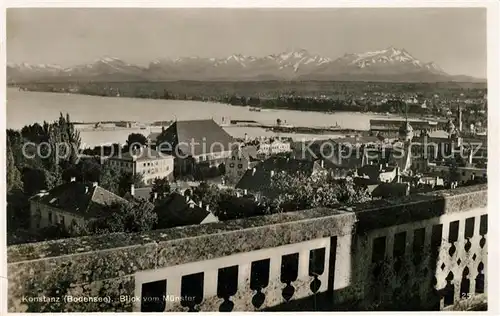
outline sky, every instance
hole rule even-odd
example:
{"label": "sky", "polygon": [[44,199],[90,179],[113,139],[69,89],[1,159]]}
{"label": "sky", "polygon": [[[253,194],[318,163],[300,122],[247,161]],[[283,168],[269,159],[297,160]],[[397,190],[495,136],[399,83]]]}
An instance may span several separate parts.
{"label": "sky", "polygon": [[345,54],[378,50],[392,46],[406,49],[410,54],[424,62],[435,62],[449,74],[462,74],[486,78],[486,57],[487,43],[486,8],[397,8],[277,9],[110,9],[28,8],[28,9],[7,9],[7,62],[12,63],[57,64],[65,66],[87,63],[106,56],[119,58],[130,63],[145,65],[156,59],[193,56],[221,58],[237,53],[256,57],[297,49],[307,49],[310,53],[332,58],[340,57]]}

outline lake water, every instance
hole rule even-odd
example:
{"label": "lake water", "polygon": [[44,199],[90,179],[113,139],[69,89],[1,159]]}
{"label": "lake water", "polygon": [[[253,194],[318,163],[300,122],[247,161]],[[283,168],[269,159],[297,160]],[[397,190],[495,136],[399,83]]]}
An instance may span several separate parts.
{"label": "lake water", "polygon": [[[266,124],[274,124],[278,118],[287,124],[298,126],[321,127],[332,126],[337,124],[345,128],[369,130],[369,120],[373,118],[385,118],[386,116],[362,113],[342,112],[331,114],[312,112],[284,110],[271,110],[259,112],[251,112],[248,108],[215,103],[193,101],[159,100],[124,98],[111,98],[82,95],[20,91],[14,88],[7,88],[7,127],[17,129],[36,122],[53,121],[59,117],[59,113],[68,113],[73,121],[116,121],[121,120],[147,123],[157,121],[205,119],[213,118],[216,122],[222,123],[223,117],[226,123],[231,120],[253,120]],[[81,131],[82,142],[88,147],[106,143],[118,142],[123,143],[129,134],[133,132],[139,132],[146,134],[159,129],[130,129],[111,131]],[[243,137],[246,132],[250,137],[263,136],[272,136],[277,134],[258,128],[235,127],[225,127],[226,131],[236,137]],[[336,137],[333,135],[318,135],[286,134],[282,133],[281,136],[292,136],[296,139],[309,138],[325,138]]]}

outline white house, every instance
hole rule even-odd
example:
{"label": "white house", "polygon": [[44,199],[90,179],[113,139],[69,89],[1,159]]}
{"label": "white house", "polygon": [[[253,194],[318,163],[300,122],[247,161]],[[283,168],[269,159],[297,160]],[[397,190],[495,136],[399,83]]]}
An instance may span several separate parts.
{"label": "white house", "polygon": [[124,153],[120,153],[108,159],[106,163],[112,167],[120,171],[129,172],[135,174],[139,173],[143,175],[143,179],[146,185],[152,184],[155,178],[167,178],[171,180],[173,179],[174,164],[174,157],[171,155],[160,153],[152,149],[144,147],[137,150]]}

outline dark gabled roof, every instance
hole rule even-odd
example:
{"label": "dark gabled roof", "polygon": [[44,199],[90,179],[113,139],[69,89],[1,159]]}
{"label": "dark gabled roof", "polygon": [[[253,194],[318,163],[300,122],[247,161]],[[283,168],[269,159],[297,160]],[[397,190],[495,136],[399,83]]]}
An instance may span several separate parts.
{"label": "dark gabled roof", "polygon": [[[336,167],[353,169],[359,167],[362,161],[362,157],[353,149],[350,156],[340,154],[342,153],[338,148],[339,145],[344,143],[336,140],[328,139],[324,140],[318,140],[310,142],[306,142],[303,146],[301,142],[296,142],[293,147],[292,154],[296,159],[323,159],[330,167],[334,165]],[[314,156],[310,153],[314,153]]]}
{"label": "dark gabled roof", "polygon": [[247,170],[236,186],[239,189],[246,189],[252,192],[259,192],[264,189],[268,188],[271,182],[271,171],[278,172],[285,172],[289,174],[293,174],[302,173],[309,176],[316,170],[321,168],[316,161],[305,160],[301,160],[282,157],[271,157],[258,165],[252,169]]}
{"label": "dark gabled roof", "polygon": [[233,151],[233,155],[241,156],[241,158],[244,158],[250,161],[258,160],[257,157],[257,147],[255,146],[243,146],[245,147],[238,148]]}
{"label": "dark gabled roof", "polygon": [[367,186],[378,185],[379,183],[379,181],[375,179],[359,177],[354,177],[353,180],[355,185],[363,186]]}
{"label": "dark gabled roof", "polygon": [[381,166],[377,165],[373,164],[375,165],[365,165],[359,168],[358,169],[358,175],[362,176],[365,175],[369,177],[369,178],[373,180],[377,180],[381,172],[380,167]]}
{"label": "dark gabled roof", "polygon": [[324,160],[319,160],[319,162],[329,173],[336,177],[346,177],[350,174],[352,169],[348,167],[340,166],[337,165],[326,159],[322,159]]}
{"label": "dark gabled roof", "polygon": [[151,196],[150,197],[151,190],[152,192],[152,187],[142,187],[140,188],[135,188],[134,191],[134,196],[131,195],[128,191],[124,197],[124,198],[128,200],[135,198],[136,199],[140,199],[144,200],[149,201]]}
{"label": "dark gabled roof", "polygon": [[126,200],[99,186],[95,186],[91,183],[74,182],[70,182],[58,186],[49,191],[46,195],[38,196],[34,196],[32,199],[46,205],[82,216],[87,218],[92,217],[98,217],[104,215],[102,211],[103,207],[118,202],[127,202]]}
{"label": "dark gabled roof", "polygon": [[222,212],[226,212],[220,214],[220,220],[227,220],[245,218],[256,216],[263,215],[263,210],[259,203],[255,201],[252,196],[244,196],[242,197],[232,196],[221,201],[219,206]]}
{"label": "dark gabled roof", "polygon": [[213,120],[191,120],[189,121],[176,121],[163,132],[157,139],[157,143],[166,143],[167,145],[163,146],[161,150],[172,148],[173,151],[177,146],[182,153],[196,156],[213,152],[229,151],[233,149],[232,145],[236,142],[230,135]]}
{"label": "dark gabled roof", "polygon": [[377,198],[387,198],[400,197],[408,195],[409,185],[408,183],[380,183],[372,192],[372,197]]}
{"label": "dark gabled roof", "polygon": [[186,197],[178,193],[172,193],[155,208],[155,211],[158,215],[158,228],[167,228],[181,226],[200,224],[210,213],[210,212],[195,205],[191,206],[186,200]]}

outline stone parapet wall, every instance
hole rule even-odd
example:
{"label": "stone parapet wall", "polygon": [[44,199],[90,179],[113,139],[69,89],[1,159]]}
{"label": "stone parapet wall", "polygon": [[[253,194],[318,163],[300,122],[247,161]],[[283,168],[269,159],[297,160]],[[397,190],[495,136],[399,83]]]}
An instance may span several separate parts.
{"label": "stone parapet wall", "polygon": [[405,309],[405,306],[394,306],[394,302],[402,301],[411,293],[421,293],[412,303],[418,309],[449,309],[451,305],[487,292],[486,272],[487,246],[487,186],[476,186],[413,196],[397,201],[378,201],[360,205],[348,210],[317,209],[224,222],[154,231],[142,234],[111,234],[13,246],[8,248],[9,312],[72,311],[76,312],[119,311],[231,310],[248,311],[278,308],[304,301],[298,310],[314,310],[320,307],[306,305],[309,298],[330,304],[323,309],[334,310],[343,304],[349,304],[359,309]]}

